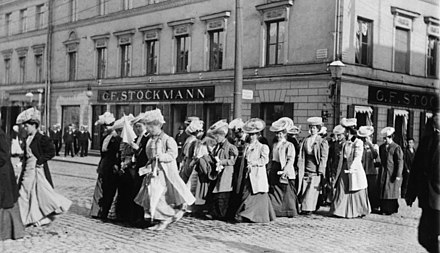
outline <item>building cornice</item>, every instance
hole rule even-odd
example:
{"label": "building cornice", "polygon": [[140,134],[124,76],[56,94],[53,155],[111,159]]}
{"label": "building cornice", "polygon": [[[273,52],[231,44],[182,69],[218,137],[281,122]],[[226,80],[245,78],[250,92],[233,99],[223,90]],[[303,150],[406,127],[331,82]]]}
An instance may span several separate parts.
{"label": "building cornice", "polygon": [[173,21],[168,22],[167,24],[169,27],[173,27],[183,25],[193,24],[195,22],[195,18],[186,18],[188,19],[184,19]]}
{"label": "building cornice", "polygon": [[92,40],[109,39],[110,37],[110,33],[104,33],[106,34],[95,35],[90,37]]}
{"label": "building cornice", "polygon": [[432,24],[439,25],[439,19],[432,16],[424,16],[424,22],[427,24]]}
{"label": "building cornice", "polygon": [[163,28],[163,24],[154,24],[156,25],[152,25],[140,27],[138,29],[139,32],[144,32],[154,30],[161,30]]}
{"label": "building cornice", "polygon": [[231,14],[231,11],[224,11],[220,12],[207,15],[201,16],[200,15],[200,20],[203,21],[215,19],[225,18],[229,18]]}
{"label": "building cornice", "polygon": [[[35,38],[36,36],[43,35],[47,35],[47,29],[38,29],[40,30],[35,30],[24,33],[9,35],[11,36],[4,36],[0,37],[0,43],[4,43],[17,40],[29,38]],[[46,39],[46,37],[42,37],[42,38]]]}
{"label": "building cornice", "polygon": [[416,18],[420,16],[420,13],[415,12],[403,9],[398,7],[392,6],[391,8],[391,12],[393,15],[397,15],[411,18],[412,19]]}
{"label": "building cornice", "polygon": [[136,30],[137,29],[133,28],[131,29],[125,30],[113,32],[113,35],[118,37],[120,36],[131,35],[135,34]]}
{"label": "building cornice", "polygon": [[259,11],[264,11],[270,9],[284,7],[289,7],[293,5],[293,0],[281,0],[283,1],[270,2],[269,0],[269,3],[257,5],[256,8]]}

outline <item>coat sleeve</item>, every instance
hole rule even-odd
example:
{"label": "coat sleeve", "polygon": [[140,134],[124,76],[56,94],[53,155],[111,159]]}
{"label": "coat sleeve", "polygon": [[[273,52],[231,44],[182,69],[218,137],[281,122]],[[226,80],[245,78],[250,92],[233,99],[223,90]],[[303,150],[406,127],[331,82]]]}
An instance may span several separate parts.
{"label": "coat sleeve", "polygon": [[394,170],[393,175],[394,179],[397,177],[402,178],[403,167],[404,165],[403,154],[402,150],[400,146],[398,146],[395,150],[393,157],[394,163]]}
{"label": "coat sleeve", "polygon": [[322,140],[320,147],[321,149],[321,155],[319,163],[319,173],[325,175],[325,171],[326,169],[328,156],[329,150],[328,143],[326,140]]}
{"label": "coat sleeve", "polygon": [[353,145],[354,150],[353,151],[353,160],[351,165],[349,169],[352,171],[356,170],[358,166],[362,166],[363,148],[363,142],[359,140],[356,140]]}
{"label": "coat sleeve", "polygon": [[236,160],[238,156],[238,151],[237,147],[231,144],[230,143],[229,148],[228,157],[224,159],[221,159],[221,164],[225,166],[232,166],[234,165]]}
{"label": "coat sleeve", "polygon": [[285,172],[288,178],[293,179],[296,177],[295,171],[294,168],[294,163],[296,154],[295,152],[295,148],[292,143],[288,142],[288,145],[286,149],[286,165],[282,168]]}
{"label": "coat sleeve", "polygon": [[173,138],[170,137],[169,136],[165,142],[166,148],[164,153],[159,154],[158,158],[160,162],[164,162],[165,163],[175,161],[176,157],[177,159],[178,149],[177,144]]}
{"label": "coat sleeve", "polygon": [[39,143],[41,152],[40,155],[40,156],[37,161],[37,165],[41,165],[52,159],[55,155],[55,147],[51,139],[48,137],[44,135],[42,135],[42,136]]}

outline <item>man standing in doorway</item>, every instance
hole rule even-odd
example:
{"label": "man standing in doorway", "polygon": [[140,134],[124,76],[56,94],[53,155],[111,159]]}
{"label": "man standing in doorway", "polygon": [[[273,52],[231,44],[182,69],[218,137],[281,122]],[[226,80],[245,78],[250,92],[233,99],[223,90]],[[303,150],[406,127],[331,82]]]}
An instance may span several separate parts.
{"label": "man standing in doorway", "polygon": [[80,132],[78,135],[78,139],[80,150],[80,155],[81,157],[86,156],[88,156],[88,152],[89,140],[91,140],[91,138],[90,134],[87,129],[87,126],[81,126]]}

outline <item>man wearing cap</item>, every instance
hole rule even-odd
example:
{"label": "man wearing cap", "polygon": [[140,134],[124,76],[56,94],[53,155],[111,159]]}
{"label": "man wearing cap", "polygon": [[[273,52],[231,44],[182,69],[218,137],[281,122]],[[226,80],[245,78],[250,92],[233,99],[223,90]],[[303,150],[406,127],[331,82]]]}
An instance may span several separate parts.
{"label": "man wearing cap", "polygon": [[434,104],[433,112],[434,112],[433,118],[429,119],[415,155],[413,166],[410,172],[408,187],[405,198],[410,207],[417,197],[419,206],[422,210],[418,231],[418,242],[429,252],[440,253],[440,110],[437,99]]}
{"label": "man wearing cap", "polygon": [[304,140],[301,145],[299,158],[298,161],[298,167],[299,171],[298,174],[299,178],[298,195],[300,196],[301,210],[303,214],[310,214],[318,208],[318,198],[320,193],[321,183],[321,178],[325,175],[328,153],[328,143],[318,134],[323,124],[321,117],[312,117],[307,120],[311,135]]}
{"label": "man wearing cap", "polygon": [[379,154],[381,162],[379,188],[380,208],[380,212],[383,214],[390,215],[398,212],[399,205],[398,204],[399,195],[402,180],[403,164],[403,152],[400,146],[393,141],[395,129],[392,127],[386,127],[380,132],[385,141],[379,148]]}

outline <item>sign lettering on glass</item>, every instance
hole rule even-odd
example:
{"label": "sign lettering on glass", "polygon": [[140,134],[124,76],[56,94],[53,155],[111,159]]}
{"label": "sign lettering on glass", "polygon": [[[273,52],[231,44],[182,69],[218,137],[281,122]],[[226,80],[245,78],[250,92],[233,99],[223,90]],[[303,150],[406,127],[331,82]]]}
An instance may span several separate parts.
{"label": "sign lettering on glass", "polygon": [[368,102],[372,104],[379,104],[400,106],[426,109],[430,109],[433,105],[436,95],[435,93],[426,93],[407,91],[398,90],[379,87],[373,86],[369,86]]}
{"label": "sign lettering on glass", "polygon": [[215,90],[214,86],[204,86],[202,87],[171,88],[162,88],[140,89],[109,90],[102,90],[98,91],[98,102],[144,102],[167,101],[210,101],[214,100],[215,96]]}

